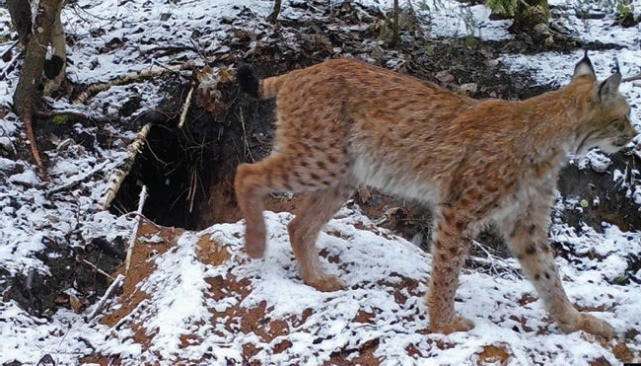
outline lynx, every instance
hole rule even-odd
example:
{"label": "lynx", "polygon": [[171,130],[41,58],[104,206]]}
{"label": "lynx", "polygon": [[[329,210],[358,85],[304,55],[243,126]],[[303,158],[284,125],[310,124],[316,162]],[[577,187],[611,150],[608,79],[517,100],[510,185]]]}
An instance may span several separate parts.
{"label": "lynx", "polygon": [[303,282],[321,291],[333,291],[341,288],[342,280],[322,270],[315,242],[320,231],[361,183],[388,193],[433,204],[435,214],[435,235],[432,247],[433,260],[427,297],[430,331],[445,333],[472,330],[474,322],[455,313],[454,302],[460,272],[473,238],[491,221],[497,225],[544,303],[549,314],[564,332],[584,331],[611,339],[615,331],[606,321],[576,310],[564,291],[547,237],[547,229],[559,170],[569,161],[569,155],[582,155],[594,146],[612,154],[628,144],[636,133],[630,121],[630,107],[618,90],[622,75],[618,72],[599,83],[587,53],[575,67],[571,82],[565,87],[522,101],[478,100],[451,92],[428,82],[349,59],[334,59],[280,76],[259,80],[248,66],[241,66],[236,73],[241,89],[259,99],[277,98],[277,127],[273,154],[254,164],[240,164],[234,177],[237,200],[246,221],[245,250],[253,258],[262,257],[266,246],[266,230],[263,217],[263,196],[275,191],[308,192],[305,201],[287,228]]}

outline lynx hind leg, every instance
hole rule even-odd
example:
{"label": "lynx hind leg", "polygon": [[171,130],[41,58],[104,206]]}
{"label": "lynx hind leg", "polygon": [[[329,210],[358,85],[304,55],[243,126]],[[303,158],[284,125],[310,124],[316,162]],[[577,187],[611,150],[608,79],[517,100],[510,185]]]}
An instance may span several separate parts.
{"label": "lynx hind leg", "polygon": [[609,323],[592,315],[578,312],[569,300],[562,285],[559,273],[555,264],[555,259],[547,238],[547,232],[545,226],[535,220],[537,216],[546,218],[547,210],[536,216],[527,214],[514,222],[506,233],[508,242],[521,265],[527,277],[534,286],[544,303],[549,314],[556,322],[563,332],[568,333],[580,330],[609,339],[614,336],[614,330]]}
{"label": "lynx hind leg", "polygon": [[462,231],[469,226],[469,220],[458,217],[453,209],[442,212],[438,217],[436,224],[436,234],[433,246],[433,260],[427,300],[429,316],[429,327],[431,331],[446,334],[458,331],[468,331],[474,327],[473,321],[455,314],[455,294],[459,284],[459,275],[465,261],[471,241],[462,235]]}
{"label": "lynx hind leg", "polygon": [[[265,160],[255,164],[243,164],[239,165],[236,172],[234,185],[238,204],[245,220],[245,249],[248,255],[253,258],[259,258],[263,256],[266,246],[266,230],[263,215],[264,206],[263,197],[272,191],[268,167],[272,164],[269,157]],[[267,174],[263,173],[265,170]]]}
{"label": "lynx hind leg", "polygon": [[326,274],[322,268],[315,244],[319,233],[324,226],[350,197],[355,189],[353,185],[343,183],[308,193],[296,216],[288,225],[291,245],[296,258],[303,281],[308,285],[320,291],[334,291],[340,289],[344,283],[336,276]]}
{"label": "lynx hind leg", "polygon": [[264,206],[263,197],[269,193],[286,191],[296,193],[304,190],[300,183],[296,182],[295,176],[300,175],[299,168],[285,153],[277,153],[253,164],[242,164],[238,166],[235,177],[235,188],[238,204],[245,220],[246,227],[245,248],[248,255],[253,258],[259,258],[263,256],[266,245],[266,231],[263,214]]}

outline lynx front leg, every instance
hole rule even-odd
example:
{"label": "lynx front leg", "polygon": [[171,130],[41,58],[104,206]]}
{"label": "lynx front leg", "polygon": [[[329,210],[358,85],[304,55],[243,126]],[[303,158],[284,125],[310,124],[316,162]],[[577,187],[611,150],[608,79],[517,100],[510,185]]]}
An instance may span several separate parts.
{"label": "lynx front leg", "polygon": [[[554,257],[548,241],[545,227],[539,223],[527,214],[514,223],[508,232],[507,238],[527,277],[533,284],[551,317],[555,320],[562,331],[569,333],[580,330],[607,338],[613,338],[614,330],[607,322],[589,314],[582,313],[576,310],[569,300],[563,288],[558,271],[556,267]],[[547,211],[539,216],[547,218]]]}
{"label": "lynx front leg", "polygon": [[315,191],[309,193],[296,217],[288,224],[291,245],[299,266],[300,272],[304,282],[320,291],[334,291],[339,289],[344,285],[337,276],[325,274],[321,266],[315,244],[319,233],[322,228],[333,216],[354,191],[353,186],[345,184]]}
{"label": "lynx front leg", "polygon": [[436,235],[433,247],[433,260],[427,300],[429,316],[429,327],[431,331],[446,334],[458,331],[467,331],[474,327],[474,322],[464,317],[455,315],[454,301],[459,282],[459,273],[464,264],[470,243],[469,239],[463,237],[461,233],[466,224],[456,217],[455,212],[443,212],[436,224]]}

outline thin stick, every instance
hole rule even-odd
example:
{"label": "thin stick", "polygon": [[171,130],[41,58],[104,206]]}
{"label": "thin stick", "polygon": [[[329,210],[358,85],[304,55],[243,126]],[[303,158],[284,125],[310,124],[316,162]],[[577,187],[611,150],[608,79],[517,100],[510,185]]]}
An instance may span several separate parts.
{"label": "thin stick", "polygon": [[103,171],[105,166],[107,165],[107,160],[97,167],[90,172],[68,182],[64,184],[51,189],[46,192],[46,195],[49,196],[55,193],[59,192],[64,191],[77,185],[90,178],[95,174]]}
{"label": "thin stick", "polygon": [[641,80],[641,73],[638,74],[624,79],[620,82],[628,82],[632,81]]}
{"label": "thin stick", "polygon": [[194,204],[197,186],[197,172],[195,168],[195,166],[192,170],[192,184],[191,193],[190,204],[189,213],[192,213]]}
{"label": "thin stick", "polygon": [[76,259],[78,261],[83,263],[87,265],[97,272],[113,281],[114,279],[114,277],[113,277],[104,271],[99,268],[94,264],[85,259],[80,257],[81,256],[77,256]]}
{"label": "thin stick", "polygon": [[245,126],[244,116],[241,109],[240,115],[241,125],[243,132],[243,139],[244,147],[245,149],[252,161],[252,163],[255,163],[255,160],[253,156],[249,147],[248,140],[248,138]]}
{"label": "thin stick", "polygon": [[122,283],[124,282],[125,276],[120,273],[112,282],[108,288],[105,293],[96,304],[96,306],[92,312],[85,318],[85,323],[95,318],[97,314],[103,310],[107,301],[112,295],[116,289],[121,287]]}
{"label": "thin stick", "polygon": [[0,81],[4,80],[15,68],[17,61],[21,58],[22,54],[21,52],[20,54],[16,55],[7,63],[5,67],[0,74]]}
{"label": "thin stick", "polygon": [[130,212],[124,215],[125,216],[136,216],[143,219],[148,223],[155,227],[156,229],[161,230],[164,228],[167,229],[169,229],[169,227],[162,226],[155,223],[141,213],[135,212]]}
{"label": "thin stick", "polygon": [[16,40],[4,51],[0,57],[0,58],[4,59],[7,54],[20,42],[20,40]]}
{"label": "thin stick", "polygon": [[182,128],[184,124],[191,102],[193,92],[195,88],[195,87],[192,83],[192,85],[188,93],[185,101],[182,107],[181,115],[179,121],[178,128]]}
{"label": "thin stick", "polygon": [[[125,274],[128,272],[130,265],[131,258],[135,242],[137,239],[138,230],[140,221],[140,217],[138,217],[135,223],[130,240],[126,255],[125,268]],[[147,189],[146,185],[143,185],[140,195],[139,200],[138,208],[136,212],[142,215],[142,212],[147,195]]]}

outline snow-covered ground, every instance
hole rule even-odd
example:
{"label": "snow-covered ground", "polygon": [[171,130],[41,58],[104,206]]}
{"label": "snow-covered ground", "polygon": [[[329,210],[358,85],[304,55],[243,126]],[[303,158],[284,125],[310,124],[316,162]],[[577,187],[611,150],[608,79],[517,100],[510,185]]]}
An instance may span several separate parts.
{"label": "snow-covered ground", "polygon": [[[355,355],[374,343],[373,354],[382,364],[457,365],[491,361],[483,358],[490,345],[505,350],[511,365],[586,365],[599,357],[619,365],[615,350],[627,349],[637,363],[641,361],[641,286],[633,282],[624,286],[613,284],[626,267],[626,255],[641,252],[641,234],[605,224],[602,233],[586,227],[580,234],[556,220],[550,233],[557,242],[571,243],[580,254],[594,250],[599,255],[557,260],[571,300],[610,322],[619,334],[633,334],[628,339],[602,342],[580,332],[565,336],[547,319],[531,285],[508,269],[519,268],[513,260],[492,259],[496,272],[466,271],[461,279],[457,305],[458,312],[476,322],[475,330],[449,335],[426,334],[425,282],[431,257],[410,243],[374,226],[354,205],[343,209],[324,231],[317,246],[325,251],[325,267],[345,280],[347,289],[326,295],[300,284],[284,227],[292,215],[266,213],[270,235],[268,252],[264,260],[252,261],[241,252],[242,223],[215,225],[199,233],[185,232],[170,251],[151,258],[157,269],[138,285],[150,295],[136,315],[112,328],[95,321],[86,323],[83,314],[61,309],[48,320],[31,317],[13,301],[0,302],[0,362],[18,361],[34,364],[45,354],[51,354],[59,365],[79,364],[79,357],[89,354],[118,355],[126,365],[141,365],[143,360],[171,366],[177,358],[191,364],[241,364],[248,353],[264,364],[324,364],[337,351]],[[78,124],[79,133],[109,133],[113,138],[112,148],[85,149],[75,141],[55,141],[57,148],[47,185],[39,182],[31,163],[0,158],[0,267],[10,273],[26,273],[34,269],[44,274],[50,270],[33,255],[53,240],[79,246],[95,237],[129,237],[133,219],[96,211],[96,204],[107,185],[106,178],[126,157],[124,149],[135,137],[133,132],[119,131],[108,125],[88,130]],[[167,57],[156,53],[159,46],[191,46],[194,41],[199,49],[211,54],[228,52],[219,42],[231,27],[220,20],[235,17],[245,6],[262,18],[271,11],[272,1],[162,1],[82,0],[64,12],[65,28],[75,41],[68,51],[73,62],[67,70],[71,80],[87,84],[111,79],[152,67],[150,59],[169,66],[174,61],[201,60],[191,48]],[[602,19],[578,20],[574,14],[583,5],[553,1],[562,11],[560,22],[582,39],[618,44],[620,49],[589,52],[600,78],[608,76],[617,57],[625,78],[641,72],[641,29],[617,27],[610,12]],[[489,40],[509,39],[508,21],[489,21],[489,11],[481,5],[468,6],[446,0],[430,5],[431,36],[476,35]],[[510,71],[529,70],[540,84],[566,84],[582,52],[566,54],[504,55],[499,59]],[[141,110],[153,108],[163,97],[155,84],[143,81],[128,87],[114,87],[93,97],[88,105],[72,105],[63,98],[54,102],[56,107],[114,118],[125,94],[134,92],[142,96]],[[20,121],[10,112],[0,120],[0,143],[7,150],[23,143],[24,135]],[[231,256],[220,265],[204,263],[195,255],[203,237],[226,250]],[[620,88],[632,106],[632,121],[641,131],[641,81],[624,83]],[[0,84],[0,106],[9,106],[19,75],[13,70]],[[230,289],[230,296],[217,296],[208,279],[243,281],[244,290]],[[155,334],[147,347],[135,342],[134,320],[144,319],[147,334]],[[265,325],[244,324],[242,309],[261,309]],[[282,19],[310,16],[285,0]],[[78,180],[78,188],[58,195],[56,187]],[[8,12],[0,8],[0,23],[7,34]],[[641,188],[632,185],[629,193],[641,205]],[[104,47],[119,38],[125,44],[105,53]],[[637,15],[641,9],[640,0],[631,2]],[[455,10],[464,6],[466,17]],[[181,336],[190,335],[187,345]],[[196,28],[202,35],[193,38]],[[0,71],[8,64],[0,61]]]}

